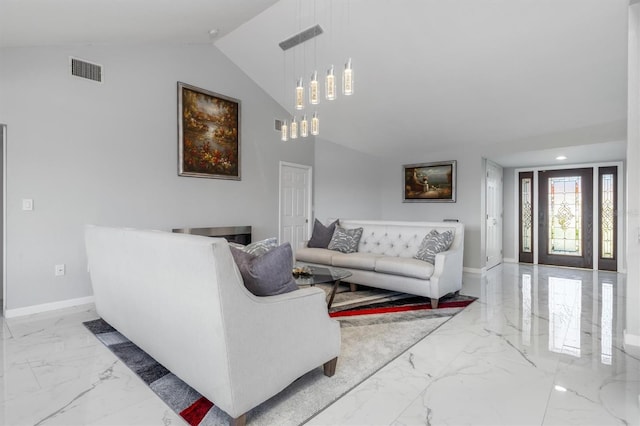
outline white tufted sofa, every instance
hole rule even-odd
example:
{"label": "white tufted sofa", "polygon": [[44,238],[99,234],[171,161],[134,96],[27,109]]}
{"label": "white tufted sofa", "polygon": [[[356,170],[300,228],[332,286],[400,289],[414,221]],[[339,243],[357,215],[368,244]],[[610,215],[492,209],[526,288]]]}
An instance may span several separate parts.
{"label": "white tufted sofa", "polygon": [[[350,229],[363,227],[363,232],[357,252],[348,254],[321,248],[299,248],[296,252],[296,261],[315,265],[336,267],[348,270],[352,273],[347,282],[423,296],[431,298],[431,304],[435,309],[441,296],[461,290],[462,281],[464,237],[464,225],[456,222],[421,222],[366,220],[340,220],[339,222],[341,227]],[[414,258],[423,239],[433,228],[441,233],[451,229],[454,233],[454,239],[449,249],[436,255],[435,265]]]}

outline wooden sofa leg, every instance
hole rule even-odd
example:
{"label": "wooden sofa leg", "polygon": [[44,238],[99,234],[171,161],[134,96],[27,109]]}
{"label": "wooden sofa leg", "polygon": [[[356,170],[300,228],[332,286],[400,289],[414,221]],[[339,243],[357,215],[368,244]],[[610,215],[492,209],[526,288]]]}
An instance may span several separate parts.
{"label": "wooden sofa leg", "polygon": [[245,426],[246,424],[246,413],[236,418],[231,418],[229,424],[231,426]]}
{"label": "wooden sofa leg", "polygon": [[353,292],[357,291],[358,285],[353,283],[350,283],[350,291]]}
{"label": "wooden sofa leg", "polygon": [[337,363],[338,358],[337,357],[323,364],[325,376],[330,377],[331,377],[335,374]]}
{"label": "wooden sofa leg", "polygon": [[438,304],[439,300],[438,298],[431,298],[430,301],[432,309],[436,309],[438,308]]}

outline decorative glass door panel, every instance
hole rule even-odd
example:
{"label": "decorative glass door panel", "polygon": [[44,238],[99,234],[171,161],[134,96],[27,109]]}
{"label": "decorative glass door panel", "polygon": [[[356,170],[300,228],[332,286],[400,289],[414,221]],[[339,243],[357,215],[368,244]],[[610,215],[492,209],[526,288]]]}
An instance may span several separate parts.
{"label": "decorative glass door panel", "polygon": [[540,204],[538,221],[539,231],[539,251],[538,255],[539,263],[546,264],[587,268],[591,268],[593,263],[593,214],[592,210],[593,190],[593,168],[588,168],[580,169],[541,171],[538,176],[539,200]]}
{"label": "decorative glass door panel", "polygon": [[582,250],[581,244],[582,238],[582,229],[581,224],[583,220],[581,206],[582,202],[581,189],[581,176],[563,176],[555,178],[551,177],[547,179],[548,189],[548,216],[549,220],[548,233],[549,242],[547,246],[548,254],[558,254],[572,256],[582,256]]}
{"label": "decorative glass door panel", "polygon": [[533,263],[533,176],[533,172],[520,172],[519,175],[520,194],[519,199],[519,261],[526,263]]}
{"label": "decorative glass door panel", "polygon": [[598,269],[603,270],[617,271],[617,265],[616,255],[617,247],[617,167],[600,167],[598,170],[598,181],[599,231],[598,236],[599,244]]}

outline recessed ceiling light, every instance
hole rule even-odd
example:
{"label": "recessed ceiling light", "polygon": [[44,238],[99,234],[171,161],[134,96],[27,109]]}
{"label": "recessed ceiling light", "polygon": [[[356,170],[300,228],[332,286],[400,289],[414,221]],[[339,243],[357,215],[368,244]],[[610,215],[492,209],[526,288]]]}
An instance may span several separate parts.
{"label": "recessed ceiling light", "polygon": [[564,387],[559,385],[555,385],[554,387],[556,391],[565,392],[568,390]]}
{"label": "recessed ceiling light", "polygon": [[561,156],[556,157],[556,160],[566,160],[567,158],[567,157],[563,155],[559,155]]}

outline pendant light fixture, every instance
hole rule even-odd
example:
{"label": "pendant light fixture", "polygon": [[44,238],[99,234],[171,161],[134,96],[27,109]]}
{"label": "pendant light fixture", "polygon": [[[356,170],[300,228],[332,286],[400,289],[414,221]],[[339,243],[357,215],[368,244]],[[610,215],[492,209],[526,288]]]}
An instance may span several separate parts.
{"label": "pendant light fixture", "polygon": [[[317,23],[279,43],[279,47],[285,52],[313,39],[314,43],[314,70],[309,73],[308,88],[306,87],[302,76],[309,71],[306,63],[307,53],[305,44],[302,54],[302,72],[298,73],[296,57],[296,50],[293,50],[293,75],[303,75],[295,80],[295,90],[293,100],[293,109],[300,119],[290,115],[288,120],[281,121],[281,138],[284,142],[290,139],[305,138],[311,135],[315,136],[319,135],[319,118],[317,110],[312,113],[307,107],[320,104],[321,89],[318,77],[317,58],[317,37],[325,32]],[[336,81],[336,72],[333,64],[327,68],[324,84],[324,96],[326,100],[331,101],[336,100],[338,96],[337,91],[341,90],[343,96],[350,96],[354,94],[354,71],[351,57],[348,56],[341,74],[341,81]],[[329,0],[328,5],[330,18],[330,50],[334,50],[333,41],[333,0]],[[350,32],[350,9],[349,0],[346,1],[346,26]],[[285,99],[290,97],[290,83],[284,83]],[[286,54],[283,59],[285,82],[290,80],[287,76]],[[301,21],[301,4],[303,0],[298,0],[298,20]],[[313,0],[313,20],[316,21],[316,0]],[[298,26],[300,30],[301,24],[300,21]],[[336,87],[338,83],[341,87]]]}
{"label": "pendant light fixture", "polygon": [[312,135],[317,136],[319,133],[319,120],[318,113],[314,111],[311,121],[311,131],[310,131]]}
{"label": "pendant light fixture", "polygon": [[327,69],[327,74],[325,82],[325,98],[328,100],[336,100],[336,91],[335,78],[334,67],[332,64],[328,70]]}
{"label": "pendant light fixture", "polygon": [[348,58],[347,62],[346,62],[342,77],[342,92],[345,96],[349,96],[353,94],[354,90],[354,84],[352,63],[351,58]]}
{"label": "pendant light fixture", "polygon": [[306,138],[307,137],[309,133],[308,128],[308,122],[306,114],[304,114],[300,122],[300,136],[304,138]]}

